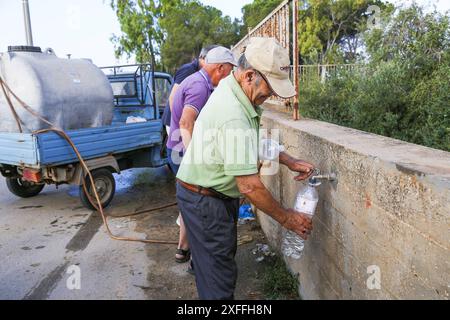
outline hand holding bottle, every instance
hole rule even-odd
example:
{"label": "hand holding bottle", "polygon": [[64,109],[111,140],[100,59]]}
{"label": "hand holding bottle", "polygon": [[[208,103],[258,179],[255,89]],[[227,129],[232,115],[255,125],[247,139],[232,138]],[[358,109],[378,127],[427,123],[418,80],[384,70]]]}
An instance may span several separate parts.
{"label": "hand holding bottle", "polygon": [[[295,259],[300,259],[304,248],[304,240],[307,240],[312,228],[311,220],[315,212],[318,202],[318,192],[316,188],[321,184],[314,178],[310,178],[308,186],[301,188],[297,195],[293,212],[293,213],[299,217],[297,219],[291,218],[291,222],[296,222],[298,226],[293,226],[289,228],[289,222],[285,224],[285,229],[291,229],[287,231],[283,240],[282,249],[285,256]],[[307,227],[311,225],[311,229]],[[309,224],[307,223],[309,218]]]}
{"label": "hand holding bottle", "polygon": [[307,240],[308,236],[310,235],[313,228],[312,225],[312,216],[296,211],[293,209],[287,209],[287,218],[283,226],[287,229],[292,231],[299,235],[299,236],[305,240]]}

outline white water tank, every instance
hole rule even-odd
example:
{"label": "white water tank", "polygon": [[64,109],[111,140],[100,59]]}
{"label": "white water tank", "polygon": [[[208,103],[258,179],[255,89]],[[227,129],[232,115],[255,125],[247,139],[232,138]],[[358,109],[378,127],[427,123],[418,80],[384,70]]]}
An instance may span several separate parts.
{"label": "white water tank", "polygon": [[[20,46],[22,47],[9,47],[7,53],[0,53],[0,75],[16,95],[38,113],[58,127],[67,130],[94,127],[98,127],[110,125],[112,121],[114,108],[112,88],[105,74],[88,59],[59,59],[50,49],[43,53],[39,47]],[[19,132],[18,127],[1,89],[0,90],[0,132]],[[49,127],[37,119],[20,106],[14,98],[10,97],[19,116],[23,121],[23,132],[30,132]]]}

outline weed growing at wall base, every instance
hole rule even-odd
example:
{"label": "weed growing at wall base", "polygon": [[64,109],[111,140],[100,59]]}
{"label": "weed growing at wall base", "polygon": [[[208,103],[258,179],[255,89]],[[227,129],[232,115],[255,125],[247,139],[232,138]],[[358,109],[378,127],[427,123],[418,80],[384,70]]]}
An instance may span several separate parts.
{"label": "weed growing at wall base", "polygon": [[276,256],[271,258],[270,265],[265,272],[263,280],[263,287],[265,295],[268,299],[279,300],[296,299],[300,299],[299,294],[299,283],[297,277],[291,274],[288,270],[284,262],[280,257]]}

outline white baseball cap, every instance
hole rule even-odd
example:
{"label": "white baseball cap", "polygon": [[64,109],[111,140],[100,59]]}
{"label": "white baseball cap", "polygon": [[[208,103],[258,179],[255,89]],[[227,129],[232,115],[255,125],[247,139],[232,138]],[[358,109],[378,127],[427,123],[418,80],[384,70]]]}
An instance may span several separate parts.
{"label": "white baseball cap", "polygon": [[207,55],[206,54],[205,62],[208,64],[224,64],[228,63],[234,65],[232,66],[237,66],[237,62],[235,57],[231,50],[221,46],[219,46],[209,51]]}

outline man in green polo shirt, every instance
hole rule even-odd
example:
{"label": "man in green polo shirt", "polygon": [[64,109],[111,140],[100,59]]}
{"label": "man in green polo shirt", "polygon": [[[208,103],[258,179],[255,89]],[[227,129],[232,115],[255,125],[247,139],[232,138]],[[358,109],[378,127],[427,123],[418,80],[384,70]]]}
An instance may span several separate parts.
{"label": "man in green polo shirt", "polygon": [[[260,122],[262,110],[259,106],[272,95],[287,98],[294,96],[296,91],[289,79],[290,62],[288,52],[273,38],[252,38],[244,53],[239,60],[238,69],[222,81],[212,95],[200,114],[195,125],[191,142],[184,157],[177,175],[177,199],[186,225],[193,258],[198,293],[200,299],[233,299],[237,275],[236,263],[234,259],[237,247],[237,217],[239,206],[239,197],[243,195],[262,211],[269,215],[286,228],[295,232],[306,240],[312,229],[311,219],[307,215],[282,207],[272,196],[262,183],[258,174],[258,145]],[[295,180],[303,180],[309,177],[314,168],[311,164],[291,157],[283,151],[279,158],[280,162],[299,174]]]}

